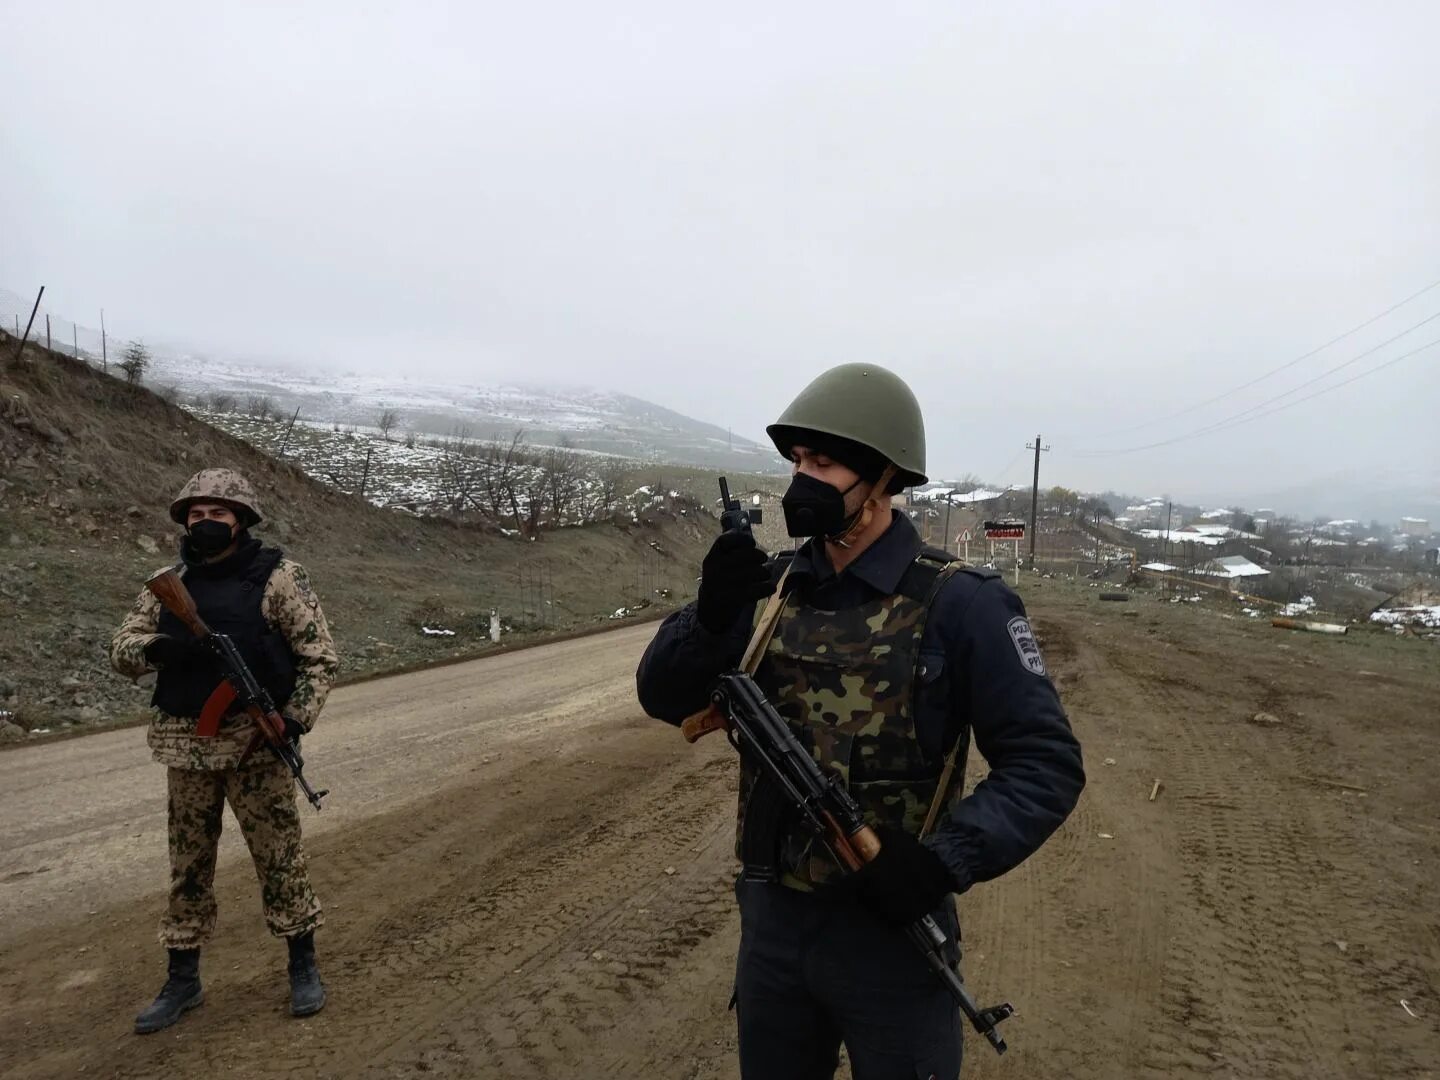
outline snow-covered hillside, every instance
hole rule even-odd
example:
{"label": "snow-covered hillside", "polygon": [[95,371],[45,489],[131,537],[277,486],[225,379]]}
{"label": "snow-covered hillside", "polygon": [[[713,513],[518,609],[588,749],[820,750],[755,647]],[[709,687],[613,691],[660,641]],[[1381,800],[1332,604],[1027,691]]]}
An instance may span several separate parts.
{"label": "snow-covered hillside", "polygon": [[[395,431],[449,436],[460,431],[476,439],[506,437],[523,428],[529,445],[564,445],[632,458],[752,472],[785,471],[773,448],[729,433],[724,427],[698,420],[639,398],[592,387],[545,386],[533,377],[500,384],[376,375],[316,366],[301,369],[268,363],[222,359],[158,340],[146,340],[154,361],[145,381],[155,389],[174,388],[186,402],[218,393],[233,395],[242,407],[251,396],[269,397],[272,410],[288,415],[299,407],[301,419],[322,424],[373,426],[387,407],[400,413]],[[99,331],[54,319],[54,347],[69,353],[76,344],[81,354],[99,360],[102,348]],[[0,288],[0,316],[9,327],[28,318],[31,302]],[[126,342],[110,337],[108,353],[116,361]],[[34,336],[44,342],[44,308]]]}

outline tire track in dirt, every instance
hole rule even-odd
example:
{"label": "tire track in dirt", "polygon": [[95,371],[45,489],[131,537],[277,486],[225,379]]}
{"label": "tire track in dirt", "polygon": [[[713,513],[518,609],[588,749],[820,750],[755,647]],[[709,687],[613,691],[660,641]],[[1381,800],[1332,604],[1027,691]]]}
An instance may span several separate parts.
{"label": "tire track in dirt", "polygon": [[[1136,1048],[1151,1026],[1163,943],[1163,893],[1151,886],[1160,873],[1134,819],[1135,791],[1114,783],[1118,773],[1101,763],[1111,749],[1103,740],[1100,749],[1086,742],[1087,789],[1072,816],[1035,856],[1001,879],[981,885],[961,900],[962,920],[967,929],[968,976],[991,997],[1006,994],[1020,1011],[1007,1026],[1011,1052],[1003,1059],[993,1058],[977,1037],[968,1039],[966,1075],[981,1078],[1135,1075],[1139,1068]],[[1088,618],[1049,610],[1035,621],[1046,661],[1082,742],[1108,726],[1110,716],[1146,706],[1107,663],[1105,653],[1093,645]],[[1097,956],[1105,957],[1103,989],[1095,969]],[[1077,1020],[1086,1037],[1077,1038]]]}
{"label": "tire track in dirt", "polygon": [[[377,994],[403,1006],[416,969],[439,983],[438,992],[424,988],[429,1004],[424,1019],[402,1031],[362,1033],[355,1044],[356,1060],[382,1063],[414,1046],[430,1045],[443,1032],[453,1042],[477,1002],[487,1002],[486,1014],[494,1014],[526,979],[551,979],[563,957],[571,961],[589,956],[603,929],[636,904],[634,889],[661,872],[657,860],[684,860],[701,836],[725,821],[723,793],[735,772],[729,760],[711,757],[701,769],[680,768],[595,817],[593,807],[581,822],[556,823],[554,842],[537,844],[534,837],[500,851],[492,863],[494,874],[458,907],[440,911],[418,937],[411,928],[407,945],[398,955],[387,945],[391,935],[382,931],[372,947],[361,951],[355,962],[368,970]],[[498,942],[491,928],[503,924],[506,933]]]}
{"label": "tire track in dirt", "polygon": [[[303,1024],[287,1023],[274,946],[249,916],[237,947],[224,930],[203,964],[210,1002],[169,1034],[140,1041],[128,1035],[128,1018],[153,989],[154,964],[137,974],[129,957],[153,960],[154,901],[132,906],[112,920],[116,930],[99,942],[99,970],[112,979],[130,965],[124,987],[93,980],[106,993],[85,1003],[96,1028],[109,1029],[125,1052],[117,1061],[98,1049],[50,1042],[53,1021],[41,1004],[46,954],[38,947],[14,958],[32,977],[13,992],[32,1006],[18,1021],[28,1029],[17,1043],[0,1048],[7,1076],[69,1076],[104,1062],[108,1076],[192,1075],[201,1064],[218,1063],[237,1075],[268,1075],[281,1060],[320,1076],[353,1076],[405,1064],[467,1029],[471,1017],[505,1009],[518,982],[565,983],[570,965],[596,951],[597,934],[643,902],[670,864],[691,872],[699,853],[712,860],[709,886],[668,924],[647,919],[639,929],[654,935],[666,964],[727,929],[733,902],[711,885],[729,873],[728,849],[716,840],[733,829],[734,760],[724,743],[687,748],[671,728],[636,718],[588,733],[537,760],[510,754],[468,783],[354,829],[339,830],[312,843],[312,870],[331,913],[320,956],[333,1001],[324,1013]],[[217,883],[223,903],[236,891],[254,906],[245,866],[230,866]],[[654,984],[661,970],[636,948],[634,978]],[[705,1011],[724,1021],[724,1001]]]}
{"label": "tire track in dirt", "polygon": [[[1322,803],[1296,798],[1295,776],[1315,769],[1310,759],[1328,742],[1285,727],[1269,728],[1244,722],[1258,706],[1284,711],[1288,691],[1275,680],[1235,670],[1234,681],[1262,687],[1254,705],[1231,706],[1228,715],[1215,715],[1216,692],[1206,687],[1195,657],[1169,654],[1165,666],[1156,670],[1144,659],[1118,651],[1110,656],[1132,686],[1150,685],[1153,702],[1172,722],[1173,779],[1168,781],[1169,797],[1184,808],[1175,837],[1183,887],[1176,899],[1161,994],[1165,1022],[1150,1037],[1143,1064],[1150,1075],[1172,1077],[1218,1073],[1243,1077],[1424,1076],[1422,1064],[1400,1051],[1372,1049],[1389,1060],[1383,1069],[1348,1038],[1337,1046],[1334,1010],[1326,999],[1350,1003],[1341,1015],[1363,1014],[1367,997],[1348,973],[1332,929],[1338,914],[1372,908],[1370,890],[1358,869],[1366,862],[1353,828]],[[1404,929],[1380,913],[1383,932],[1403,936]]]}
{"label": "tire track in dirt", "polygon": [[[129,1022],[162,978],[153,930],[160,897],[122,887],[107,899],[106,862],[78,876],[95,911],[29,883],[26,932],[8,937],[0,977],[0,1074],[20,1078],[84,1076],[543,1077],[617,1076],[715,1080],[736,1075],[734,1021],[726,1011],[739,927],[731,895],[734,753],[718,739],[687,748],[674,731],[640,717],[627,684],[637,641],[609,653],[596,644],[553,684],[512,660],[517,690],[503,706],[472,704],[497,667],[381,687],[383,700],[412,699],[404,761],[384,768],[306,840],[329,922],[319,941],[331,1005],[306,1022],[287,1018],[282,949],[265,937],[248,862],[229,856],[217,881],[223,924],[203,963],[209,1001],[170,1032],[137,1040]],[[961,897],[967,982],[985,1004],[1008,996],[1021,1012],[1006,1028],[1012,1051],[1002,1059],[967,1037],[966,1080],[1240,1077],[1440,1077],[1440,920],[1435,914],[1440,831],[1433,826],[1436,682],[1399,643],[1363,637],[1346,645],[1284,637],[1192,607],[1133,602],[1128,616],[1046,579],[1030,607],[1085,752],[1090,784],[1074,816],[1027,864]],[[330,745],[361,767],[372,760],[359,724]],[[73,853],[81,869],[106,838],[89,830]],[[124,801],[136,781],[107,777],[103,796]],[[436,788],[398,804],[385,795],[420,781]],[[1153,777],[1165,781],[1157,802],[1147,800]],[[1252,723],[1256,711],[1271,712],[1281,723]],[[1356,683],[1356,667],[1380,675]]]}

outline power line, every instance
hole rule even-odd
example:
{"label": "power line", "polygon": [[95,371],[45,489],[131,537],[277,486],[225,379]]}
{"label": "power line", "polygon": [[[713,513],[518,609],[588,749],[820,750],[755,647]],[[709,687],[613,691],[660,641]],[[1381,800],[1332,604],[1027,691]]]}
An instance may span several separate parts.
{"label": "power line", "polygon": [[1268,416],[1336,390],[1394,365],[1440,344],[1440,337],[1408,352],[1400,355],[1330,386],[1321,389],[1313,393],[1257,415],[1240,420],[1230,426],[1235,426]]}
{"label": "power line", "polygon": [[[1226,421],[1196,431],[1144,446],[1121,450],[1082,452],[1082,456],[1102,456],[1123,454],[1168,445],[1213,432],[1219,429],[1227,430],[1269,416],[1336,390],[1383,370],[1440,344],[1440,337],[1428,343],[1318,391],[1263,412],[1254,413],[1261,405],[1245,411],[1254,415],[1238,414]],[[1296,391],[1292,390],[1269,400],[1275,401]],[[1348,361],[1343,367],[1354,361]]]}
{"label": "power line", "polygon": [[1014,455],[1002,470],[985,478],[995,482],[1003,481],[1025,453],[1026,453],[1028,448],[1023,448],[1018,451]]}
{"label": "power line", "polygon": [[1222,425],[1263,408],[1267,405],[1289,396],[1330,376],[1375,353],[1406,336],[1415,330],[1435,320],[1440,318],[1440,310],[1383,342],[1305,381],[1290,389],[1248,408],[1226,420],[1216,423]]}
{"label": "power line", "polygon": [[1135,447],[1115,449],[1077,452],[1077,456],[1106,456],[1134,452],[1161,446],[1228,427],[1233,423],[1305,388],[1383,349],[1428,323],[1440,318],[1440,312],[1436,312],[1392,337],[1296,386],[1237,413],[1180,436]]}
{"label": "power line", "polygon": [[1114,434],[1123,434],[1184,416],[1253,386],[1310,358],[1368,327],[1440,285],[1440,278],[1372,317],[1304,354],[1282,364],[1244,383],[1197,403],[1170,414],[1150,419],[1127,428],[1120,429]]}

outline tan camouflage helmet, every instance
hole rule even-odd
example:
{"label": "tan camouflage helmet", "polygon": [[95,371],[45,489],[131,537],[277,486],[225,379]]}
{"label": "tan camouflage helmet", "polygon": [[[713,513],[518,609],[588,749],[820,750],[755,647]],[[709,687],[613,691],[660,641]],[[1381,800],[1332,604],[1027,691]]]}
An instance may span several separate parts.
{"label": "tan camouflage helmet", "polygon": [[170,518],[184,526],[190,504],[197,501],[210,501],[226,505],[235,511],[241,527],[246,528],[258,524],[263,518],[253,487],[245,477],[234,469],[204,469],[190,478],[170,506]]}

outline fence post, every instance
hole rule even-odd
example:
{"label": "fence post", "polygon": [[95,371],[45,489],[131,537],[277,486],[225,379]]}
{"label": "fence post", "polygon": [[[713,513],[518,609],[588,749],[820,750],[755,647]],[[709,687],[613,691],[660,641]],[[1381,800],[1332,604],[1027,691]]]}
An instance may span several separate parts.
{"label": "fence post", "polygon": [[370,467],[371,459],[373,452],[373,445],[367,448],[367,454],[359,490],[359,497],[363,499],[368,478],[368,474]]}
{"label": "fence post", "polygon": [[[288,446],[289,439],[300,410],[298,405],[286,430],[280,447],[277,456],[283,457]],[[362,480],[362,496],[364,484]],[[368,469],[368,458],[367,460],[367,471]]]}
{"label": "fence post", "polygon": [[[45,290],[45,286],[41,285],[23,335],[20,339],[15,356],[15,362],[19,362],[23,353],[23,349],[29,337],[41,299]],[[18,325],[18,312],[16,318],[17,336],[19,336]]]}

